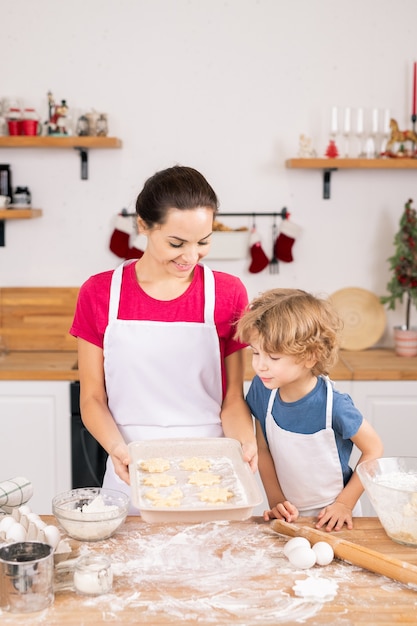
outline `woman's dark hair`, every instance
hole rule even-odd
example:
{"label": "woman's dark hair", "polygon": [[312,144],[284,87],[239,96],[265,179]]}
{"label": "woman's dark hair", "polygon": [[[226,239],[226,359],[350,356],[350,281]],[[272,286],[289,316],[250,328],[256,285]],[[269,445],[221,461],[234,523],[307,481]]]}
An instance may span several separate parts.
{"label": "woman's dark hair", "polygon": [[157,172],[145,182],[144,186],[137,198],[136,205],[136,212],[150,229],[154,224],[164,224],[169,209],[174,208],[182,210],[188,210],[203,207],[212,208],[214,215],[218,208],[218,200],[214,191],[202,174],[193,168],[182,166],[176,166]]}

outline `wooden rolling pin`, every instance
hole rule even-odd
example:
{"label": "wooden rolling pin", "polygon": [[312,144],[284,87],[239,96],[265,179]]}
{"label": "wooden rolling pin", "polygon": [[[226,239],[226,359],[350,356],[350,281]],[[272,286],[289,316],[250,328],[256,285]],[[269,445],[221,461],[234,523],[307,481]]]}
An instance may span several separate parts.
{"label": "wooden rolling pin", "polygon": [[333,549],[334,553],[337,558],[358,566],[373,572],[390,578],[403,583],[417,585],[417,566],[411,564],[388,556],[360,545],[337,537],[321,531],[304,526],[300,526],[277,519],[271,522],[272,529],[278,533],[293,537],[298,536],[302,536],[309,540],[312,545],[320,541],[328,543]]}

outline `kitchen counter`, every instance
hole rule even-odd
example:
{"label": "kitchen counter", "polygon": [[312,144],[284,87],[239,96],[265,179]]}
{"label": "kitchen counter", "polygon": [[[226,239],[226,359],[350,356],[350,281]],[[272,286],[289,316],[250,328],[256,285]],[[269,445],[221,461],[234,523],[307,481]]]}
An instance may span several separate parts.
{"label": "kitchen counter", "polygon": [[[198,524],[149,524],[136,517],[128,517],[125,523],[113,537],[105,541],[93,543],[71,541],[72,552],[67,561],[61,561],[56,570],[55,602],[51,607],[39,613],[23,615],[0,612],[2,626],[44,624],[50,626],[116,624],[263,624],[306,624],[312,626],[343,624],[350,625],[415,624],[417,612],[417,587],[406,585],[338,560],[325,567],[316,566],[308,570],[295,569],[283,554],[283,547],[289,538],[273,531],[270,525],[257,518],[241,522],[209,522]],[[95,552],[111,556],[114,577],[112,593],[96,597],[77,595],[72,586],[71,558]],[[396,544],[387,537],[376,518],[355,518],[353,531],[344,530],[336,534],[342,538],[360,544],[394,558],[417,565],[417,549]],[[311,577],[329,579],[338,583],[335,598],[325,602],[297,597],[293,590],[294,582]],[[303,518],[298,523],[313,526],[312,518]],[[46,523],[55,523],[55,518],[45,516]]]}
{"label": "kitchen counter", "polygon": [[[365,381],[374,380],[409,381],[417,380],[417,358],[397,357],[392,349],[371,349],[360,351],[341,351],[339,361],[329,376],[334,380],[361,380]],[[0,380],[78,380],[77,359],[76,351],[12,351],[0,358]],[[251,350],[247,349],[245,357],[245,380],[251,380],[254,374],[251,363]]]}
{"label": "kitchen counter", "polygon": [[[330,373],[330,378],[335,381],[340,380],[358,380],[367,381],[371,380],[378,381],[384,380],[397,381],[417,380],[417,358],[400,357],[396,356],[393,349],[370,349],[359,351],[351,351],[341,350],[339,356],[339,361]],[[251,364],[251,352],[249,348],[246,357],[245,379],[250,380],[253,376],[253,370]]]}

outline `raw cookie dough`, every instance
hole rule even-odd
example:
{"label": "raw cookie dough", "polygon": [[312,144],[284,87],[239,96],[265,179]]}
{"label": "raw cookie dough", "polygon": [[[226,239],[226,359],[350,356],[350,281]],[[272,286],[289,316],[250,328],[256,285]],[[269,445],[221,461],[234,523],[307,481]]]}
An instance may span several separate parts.
{"label": "raw cookie dough", "polygon": [[214,504],[227,502],[229,498],[233,497],[234,494],[226,488],[216,487],[209,487],[204,489],[199,493],[199,497],[201,501],[203,501]]}
{"label": "raw cookie dough", "polygon": [[201,486],[207,486],[216,484],[220,483],[221,477],[220,475],[217,475],[210,472],[195,472],[189,476],[188,483],[191,484]]}
{"label": "raw cookie dough", "polygon": [[207,460],[200,457],[190,457],[184,459],[180,464],[181,468],[188,471],[195,471],[195,472],[207,470],[210,468],[210,462]]}
{"label": "raw cookie dough", "polygon": [[293,588],[296,596],[301,597],[307,600],[324,602],[332,600],[336,595],[338,587],[338,583],[335,580],[318,577],[295,581]]}
{"label": "raw cookie dough", "polygon": [[162,473],[153,474],[145,475],[142,480],[142,483],[147,486],[156,487],[166,487],[175,484],[177,482],[175,477],[169,474]]}
{"label": "raw cookie dough", "polygon": [[140,468],[147,472],[154,473],[152,472],[160,473],[164,472],[170,469],[170,463],[168,459],[162,458],[154,457],[156,458],[150,458],[140,462]]}
{"label": "raw cookie dough", "polygon": [[156,489],[149,490],[144,494],[147,499],[151,500],[155,507],[175,507],[180,505],[180,502],[183,497],[183,492],[178,488],[174,488],[166,497]]}

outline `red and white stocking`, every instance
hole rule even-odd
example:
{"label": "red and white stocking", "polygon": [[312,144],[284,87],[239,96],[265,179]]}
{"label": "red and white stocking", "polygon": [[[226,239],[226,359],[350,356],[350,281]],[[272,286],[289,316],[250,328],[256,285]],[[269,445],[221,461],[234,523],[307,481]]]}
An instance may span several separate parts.
{"label": "red and white stocking", "polygon": [[280,261],[289,263],[293,261],[292,248],[295,240],[301,231],[300,227],[287,219],[282,222],[280,231],[275,243],[274,249],[275,251],[275,257]]}
{"label": "red and white stocking", "polygon": [[269,260],[262,247],[261,241],[259,236],[255,228],[252,228],[250,240],[250,247],[251,263],[249,267],[249,272],[254,273],[258,273],[265,269],[269,265]]}
{"label": "red and white stocking", "polygon": [[139,259],[142,257],[147,244],[147,239],[145,235],[138,234],[133,241],[132,245],[128,251],[128,256],[126,256],[126,259]]}
{"label": "red and white stocking", "polygon": [[117,215],[113,232],[111,236],[109,246],[111,251],[120,258],[126,259],[130,248],[129,241],[130,243],[130,236],[135,233],[133,221],[130,216]]}

